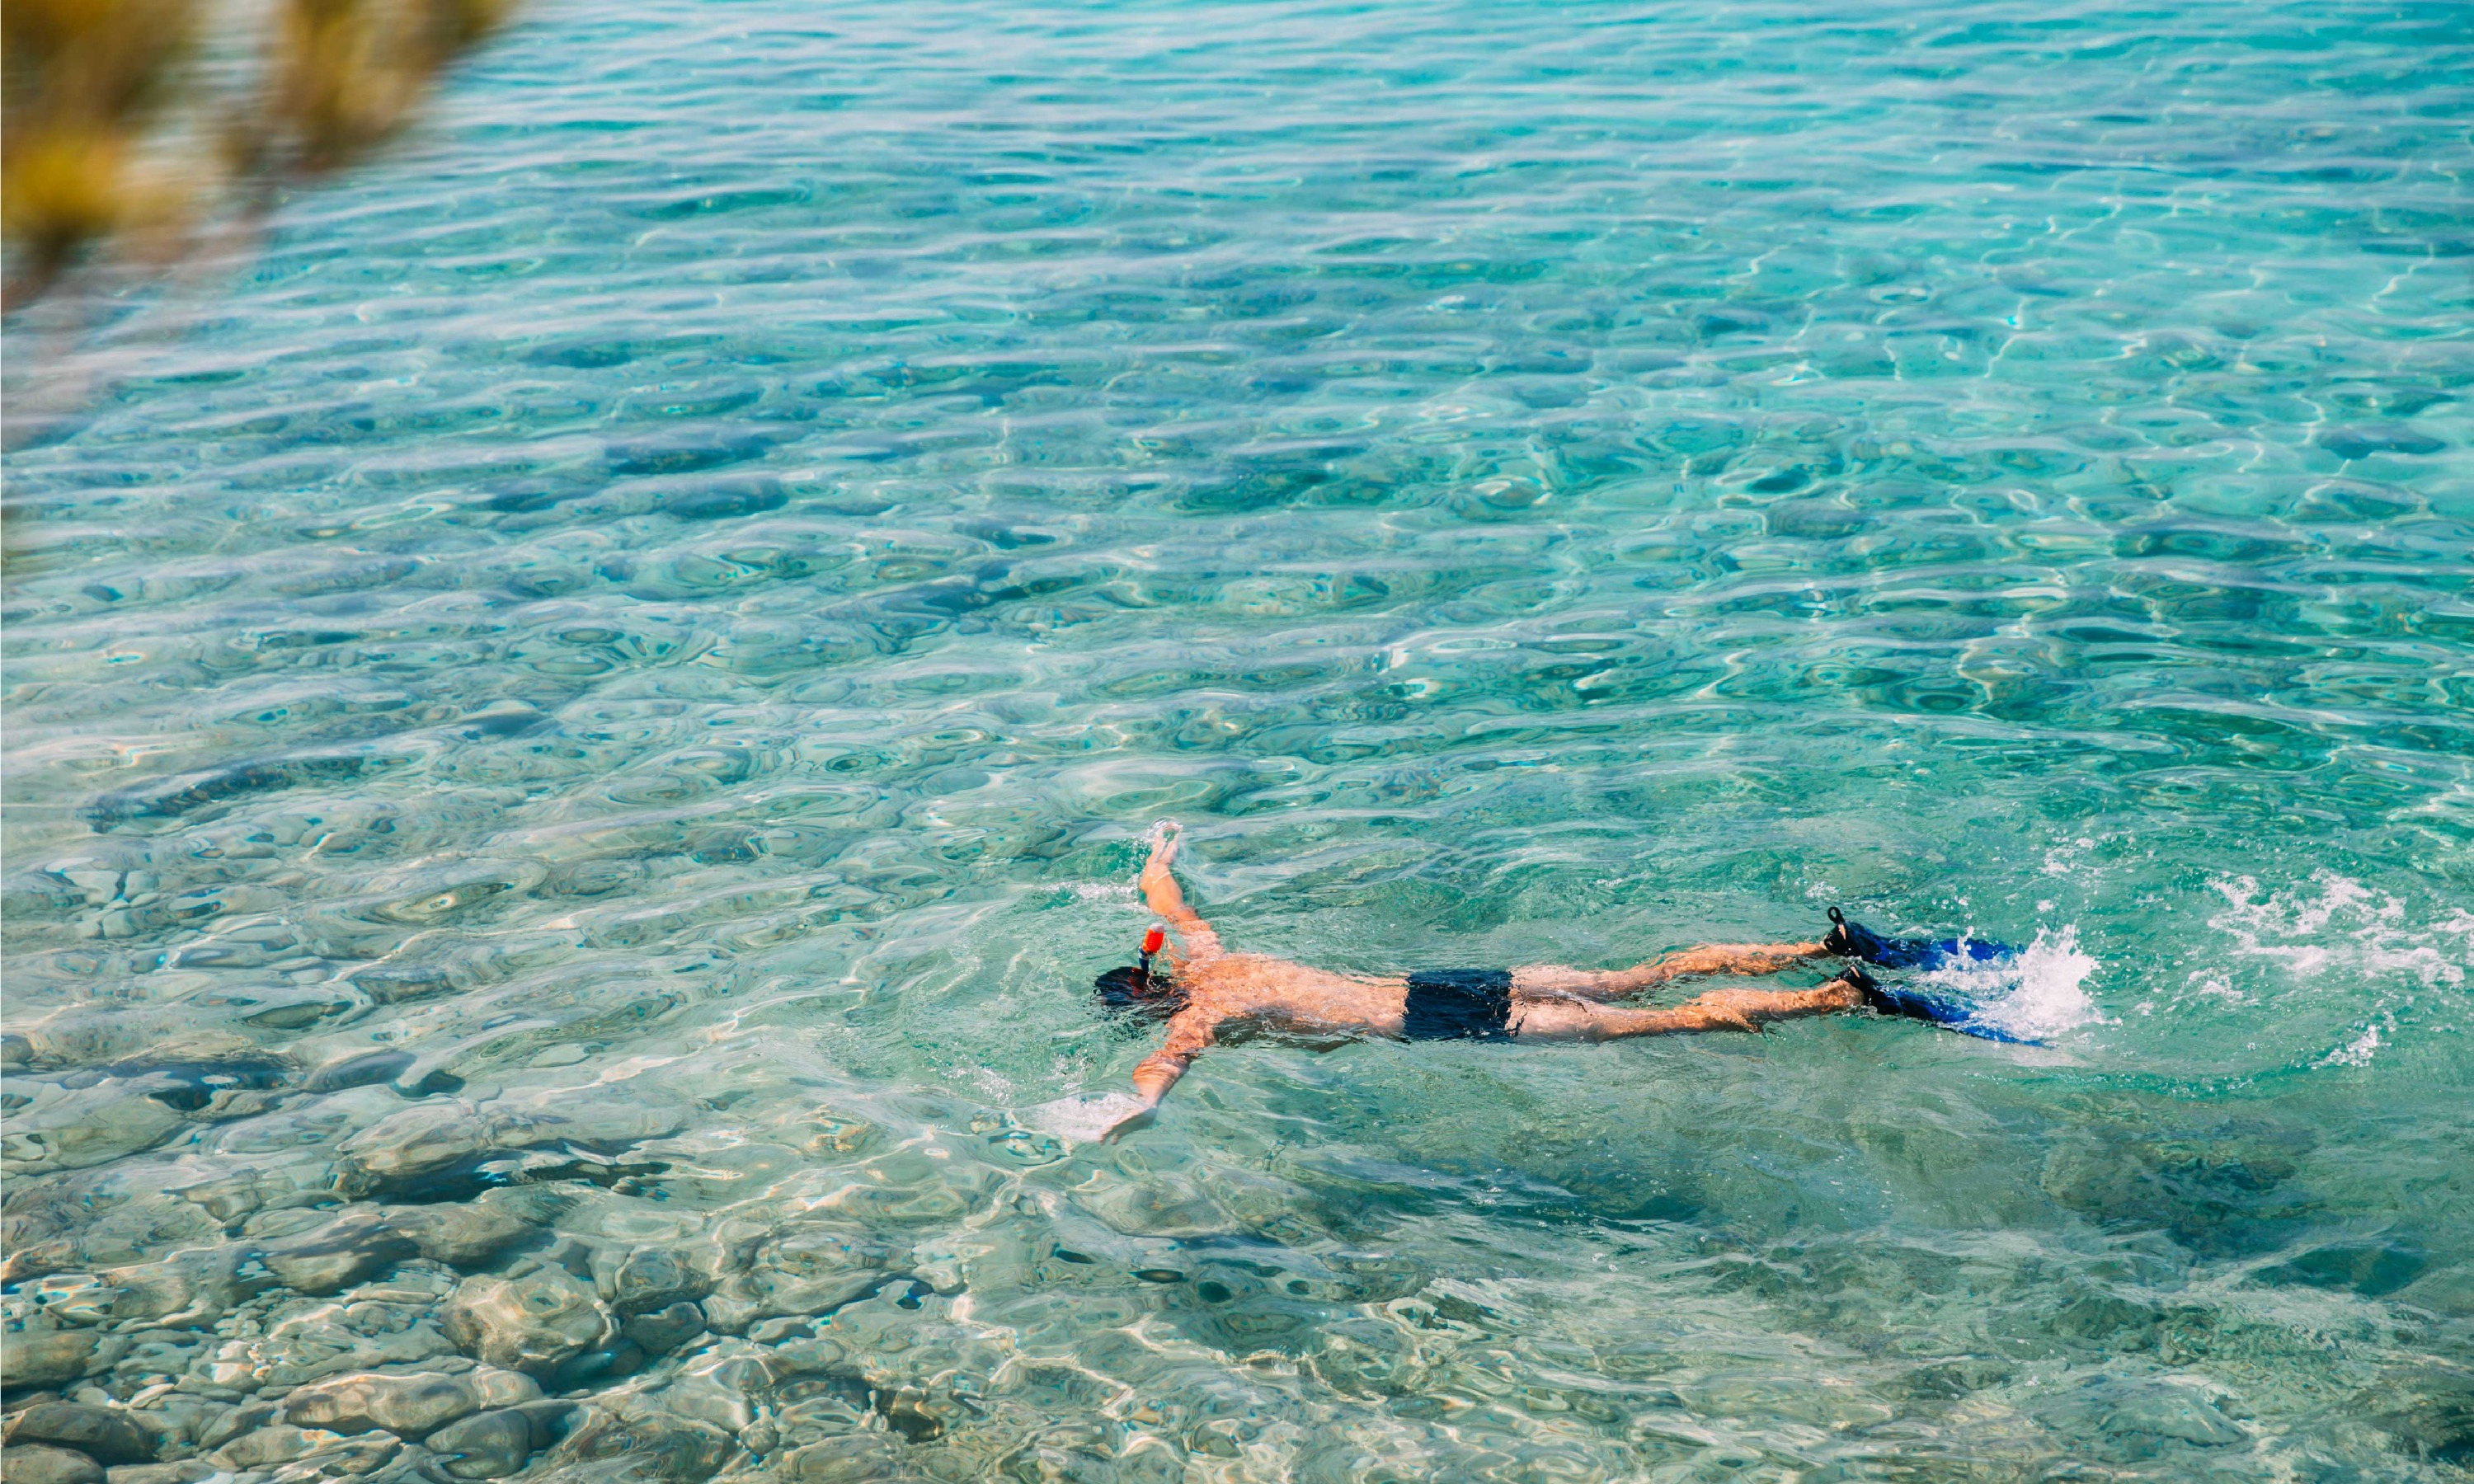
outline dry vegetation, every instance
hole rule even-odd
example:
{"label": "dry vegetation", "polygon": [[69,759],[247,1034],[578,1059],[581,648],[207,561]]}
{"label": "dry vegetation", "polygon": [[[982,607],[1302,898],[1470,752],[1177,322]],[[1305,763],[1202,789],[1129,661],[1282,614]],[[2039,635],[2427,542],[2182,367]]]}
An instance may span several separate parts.
{"label": "dry vegetation", "polygon": [[158,275],[212,251],[248,242],[281,193],[351,165],[404,130],[443,70],[506,21],[511,0],[11,0],[0,12],[0,41],[5,41],[5,134],[0,134],[0,226],[6,237],[5,305],[12,312],[92,278]]}

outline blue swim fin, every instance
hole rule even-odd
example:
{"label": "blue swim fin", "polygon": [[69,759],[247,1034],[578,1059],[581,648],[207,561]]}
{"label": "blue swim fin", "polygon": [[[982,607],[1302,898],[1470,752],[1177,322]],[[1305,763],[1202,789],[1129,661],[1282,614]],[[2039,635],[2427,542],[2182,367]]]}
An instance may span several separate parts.
{"label": "blue swim fin", "polygon": [[[1973,998],[1947,986],[1882,984],[1853,965],[1839,976],[1858,988],[1867,1006],[1879,1014],[1915,1019],[1977,1038],[2006,1043],[2036,1044],[2041,1042],[1982,1021],[1982,1006]],[[1884,941],[1844,919],[1832,908],[1833,928],[1824,945],[1830,951],[1891,967],[1953,968],[1988,967],[2015,956],[2012,949],[1973,940],[1928,940]],[[1866,947],[1884,956],[1869,957]]]}
{"label": "blue swim fin", "polygon": [[1823,940],[1823,947],[1832,953],[1889,969],[1937,969],[1980,968],[2016,958],[2017,950],[2006,945],[1973,937],[1934,939],[1921,938],[1894,939],[1882,937],[1847,919],[1837,907],[1828,909],[1832,927]]}

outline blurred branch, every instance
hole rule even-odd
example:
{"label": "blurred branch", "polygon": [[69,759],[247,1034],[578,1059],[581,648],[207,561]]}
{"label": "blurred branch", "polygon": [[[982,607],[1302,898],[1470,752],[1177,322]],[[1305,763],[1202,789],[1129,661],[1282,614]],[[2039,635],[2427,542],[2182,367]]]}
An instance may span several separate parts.
{"label": "blurred branch", "polygon": [[161,209],[165,200],[133,166],[139,142],[158,117],[182,59],[189,53],[194,14],[190,0],[12,0],[0,12],[0,228],[10,259],[1,307],[13,309],[53,289],[91,244],[116,235]]}
{"label": "blurred branch", "polygon": [[264,108],[239,120],[238,161],[261,180],[301,180],[348,166],[402,130],[439,72],[503,22],[513,0],[287,0],[277,20],[276,47]]}
{"label": "blurred branch", "polygon": [[[444,71],[506,22],[516,0],[6,0],[0,22],[0,307],[12,320],[40,301],[78,301],[176,276],[186,266],[227,261],[256,242],[280,195],[354,165],[405,131]],[[47,318],[33,360],[46,364],[85,326],[75,308]]]}

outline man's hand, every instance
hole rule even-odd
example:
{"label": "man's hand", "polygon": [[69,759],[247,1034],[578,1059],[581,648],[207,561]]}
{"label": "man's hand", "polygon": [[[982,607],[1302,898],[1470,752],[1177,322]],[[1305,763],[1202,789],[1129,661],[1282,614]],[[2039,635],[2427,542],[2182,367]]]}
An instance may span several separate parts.
{"label": "man's hand", "polygon": [[1154,868],[1165,869],[1173,864],[1181,837],[1181,826],[1176,821],[1163,819],[1155,823],[1150,834],[1152,850],[1145,870],[1149,871]]}
{"label": "man's hand", "polygon": [[1174,959],[1180,971],[1191,963],[1219,957],[1223,953],[1216,936],[1209,927],[1187,904],[1171,867],[1181,841],[1181,828],[1173,821],[1158,821],[1152,832],[1152,851],[1137,881],[1147,906],[1165,921],[1182,939],[1182,953]]}
{"label": "man's hand", "polygon": [[1114,1143],[1126,1135],[1152,1126],[1158,1106],[1155,1102],[1146,1104],[1110,1126],[1103,1136],[1102,1142]]}
{"label": "man's hand", "polygon": [[1151,833],[1152,851],[1139,875],[1139,882],[1148,897],[1163,893],[1176,899],[1177,905],[1182,906],[1182,898],[1176,887],[1171,870],[1181,837],[1181,828],[1175,822],[1163,820],[1157,823]]}

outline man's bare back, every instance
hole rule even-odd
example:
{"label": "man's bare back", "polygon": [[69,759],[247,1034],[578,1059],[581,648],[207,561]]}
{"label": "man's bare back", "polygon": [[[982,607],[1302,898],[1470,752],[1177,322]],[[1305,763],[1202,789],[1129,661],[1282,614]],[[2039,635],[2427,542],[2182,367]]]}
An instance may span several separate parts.
{"label": "man's bare back", "polygon": [[1188,905],[1171,871],[1180,838],[1173,826],[1162,826],[1139,881],[1147,904],[1176,934],[1170,977],[1181,1004],[1168,1022],[1166,1040],[1131,1074],[1141,1106],[1108,1129],[1110,1139],[1145,1124],[1198,1054],[1233,1031],[1256,1028],[1298,1035],[1598,1041],[1635,1036],[1721,1030],[1756,1032],[1766,1022],[1853,1009],[1864,1003],[1860,980],[1844,976],[1807,992],[1715,989],[1672,1009],[1633,1008],[1606,1003],[1682,977],[1706,974],[1758,975],[1776,972],[1827,952],[1822,943],[1702,945],[1627,969],[1594,970],[1540,964],[1503,971],[1467,970],[1434,974],[1363,975],[1335,972],[1264,955],[1228,953],[1212,928]]}

